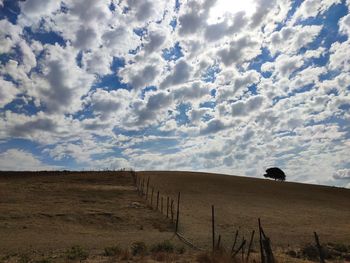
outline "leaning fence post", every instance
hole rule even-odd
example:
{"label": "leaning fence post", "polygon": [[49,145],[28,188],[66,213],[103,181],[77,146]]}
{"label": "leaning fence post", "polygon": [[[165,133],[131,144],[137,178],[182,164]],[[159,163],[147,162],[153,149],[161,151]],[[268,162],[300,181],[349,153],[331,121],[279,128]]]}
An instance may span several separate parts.
{"label": "leaning fence post", "polygon": [[215,216],[214,205],[212,205],[212,242],[213,252],[215,249]]}
{"label": "leaning fence post", "polygon": [[316,232],[314,232],[314,235],[316,243],[317,248],[319,253],[320,263],[325,263],[325,260],[322,248],[319,241],[319,238]]}
{"label": "leaning fence post", "polygon": [[177,215],[176,222],[175,233],[178,233],[179,217],[179,213],[180,201],[180,192],[178,192],[177,208]]}
{"label": "leaning fence post", "polygon": [[237,229],[235,235],[234,240],[231,251],[231,256],[233,254],[234,250],[237,240],[239,231]]}
{"label": "leaning fence post", "polygon": [[246,260],[247,263],[249,259],[249,258],[252,245],[254,237],[255,231],[254,229],[252,232],[252,233],[250,241],[248,248]]}
{"label": "leaning fence post", "polygon": [[220,249],[221,241],[221,235],[219,233],[217,245],[216,247],[218,251]]}
{"label": "leaning fence post", "polygon": [[265,263],[265,258],[263,249],[262,238],[262,232],[260,218],[258,218],[259,232],[259,239],[260,249],[261,259],[261,263]]}

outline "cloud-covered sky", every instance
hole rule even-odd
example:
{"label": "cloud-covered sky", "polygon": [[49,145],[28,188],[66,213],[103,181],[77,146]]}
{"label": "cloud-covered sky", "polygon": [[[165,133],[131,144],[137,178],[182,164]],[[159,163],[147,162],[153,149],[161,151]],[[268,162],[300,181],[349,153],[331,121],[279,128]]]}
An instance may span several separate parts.
{"label": "cloud-covered sky", "polygon": [[245,1],[217,0],[188,1],[182,0],[24,0],[0,0],[0,170],[75,169],[114,169],[132,167],[138,170],[195,170],[261,177],[267,167],[278,166],[286,172],[288,180],[350,187],[350,0],[249,0]]}

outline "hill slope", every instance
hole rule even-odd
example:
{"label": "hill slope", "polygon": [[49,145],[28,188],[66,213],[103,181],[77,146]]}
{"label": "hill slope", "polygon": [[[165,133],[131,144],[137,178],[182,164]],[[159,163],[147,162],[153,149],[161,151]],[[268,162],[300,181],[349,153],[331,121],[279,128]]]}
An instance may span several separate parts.
{"label": "hill slope", "polygon": [[266,233],[271,237],[272,243],[275,247],[297,246],[309,242],[313,242],[313,231],[317,231],[322,242],[339,242],[350,243],[350,190],[346,189],[330,187],[286,182],[277,182],[269,180],[213,174],[185,172],[138,172],[145,178],[150,177],[150,185],[161,192],[165,196],[169,196],[176,200],[177,192],[181,192],[180,230],[185,236],[194,241],[194,243],[204,247],[209,247],[211,243],[211,204],[215,205],[216,215],[217,232],[222,235],[223,241],[227,246],[232,243],[234,233],[237,228],[247,238],[253,229],[257,230],[257,218],[261,218]]}

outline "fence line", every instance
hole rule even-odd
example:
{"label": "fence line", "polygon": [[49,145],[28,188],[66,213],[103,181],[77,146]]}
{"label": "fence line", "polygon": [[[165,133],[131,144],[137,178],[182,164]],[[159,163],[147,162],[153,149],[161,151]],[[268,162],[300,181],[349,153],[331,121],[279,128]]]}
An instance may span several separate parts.
{"label": "fence line", "polygon": [[[184,235],[179,232],[180,208],[180,200],[181,194],[179,191],[177,198],[176,219],[174,223],[174,200],[167,195],[166,197],[167,201],[166,213],[164,215],[163,202],[163,197],[158,189],[157,193],[156,206],[155,210],[169,218],[169,211],[171,221],[174,225],[174,236],[178,237],[180,241],[192,248],[198,250],[205,250],[195,245],[187,239]],[[270,238],[266,236],[262,226],[260,218],[258,218],[259,241],[260,255],[261,263],[276,263],[271,246]],[[237,243],[239,232],[240,231],[236,230],[231,250],[231,257],[234,258],[241,250],[242,256],[242,262],[248,262],[250,254],[252,250],[252,245],[254,240],[255,230],[252,230],[246,254],[245,251],[245,245],[248,243],[242,235],[242,241],[236,250],[235,247]],[[148,199],[150,183],[150,177],[147,178],[146,191],[144,191],[145,183],[145,178],[141,178],[136,172],[131,172],[137,193],[149,203],[153,210],[153,197],[155,189],[154,186],[151,186],[151,199]],[[211,213],[212,217],[211,220],[212,246],[213,252],[222,249],[221,235],[219,233],[217,243],[216,242],[215,217],[215,208],[213,204],[211,207]],[[319,254],[320,263],[325,263],[324,255],[322,247],[320,244],[318,235],[314,231],[314,236]],[[159,211],[159,201],[161,201],[161,208]]]}

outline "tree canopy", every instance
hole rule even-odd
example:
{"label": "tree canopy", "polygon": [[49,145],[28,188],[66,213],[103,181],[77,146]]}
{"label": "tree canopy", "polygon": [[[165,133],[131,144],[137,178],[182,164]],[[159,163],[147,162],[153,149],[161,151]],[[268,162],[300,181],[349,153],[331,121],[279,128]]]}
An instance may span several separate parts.
{"label": "tree canopy", "polygon": [[264,177],[267,178],[271,178],[276,180],[285,181],[286,177],[285,173],[279,168],[277,167],[273,167],[266,170],[266,174],[264,174]]}

